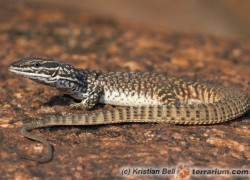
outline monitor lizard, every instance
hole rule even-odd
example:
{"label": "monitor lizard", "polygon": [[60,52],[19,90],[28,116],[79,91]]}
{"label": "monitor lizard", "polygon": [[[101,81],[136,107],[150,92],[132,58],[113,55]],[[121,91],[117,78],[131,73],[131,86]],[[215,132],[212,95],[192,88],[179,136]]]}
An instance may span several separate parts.
{"label": "monitor lizard", "polygon": [[208,83],[185,80],[180,79],[163,74],[143,72],[107,72],[85,69],[79,69],[69,64],[57,60],[38,58],[23,58],[9,65],[9,70],[16,74],[30,79],[42,84],[54,87],[77,100],[81,103],[74,102],[69,107],[86,110],[92,109],[97,103],[101,103],[122,106],[127,106],[121,109],[116,109],[70,116],[59,116],[53,115],[46,118],[32,121],[21,128],[21,133],[24,137],[41,142],[46,146],[48,153],[44,158],[34,158],[22,154],[21,156],[25,158],[41,162],[47,162],[52,160],[53,153],[51,145],[45,139],[30,132],[32,129],[45,127],[67,125],[93,125],[132,122],[146,122],[167,123],[193,125],[210,124],[220,123],[231,120],[243,115],[249,108],[248,98],[245,94],[238,90]]}

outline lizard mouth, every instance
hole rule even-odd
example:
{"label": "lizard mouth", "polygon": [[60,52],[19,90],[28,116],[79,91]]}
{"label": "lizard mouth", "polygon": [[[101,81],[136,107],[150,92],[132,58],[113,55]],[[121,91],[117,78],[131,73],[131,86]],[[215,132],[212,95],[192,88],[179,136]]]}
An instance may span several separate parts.
{"label": "lizard mouth", "polygon": [[7,69],[10,71],[16,74],[21,75],[25,73],[23,72],[18,69],[11,66]]}
{"label": "lizard mouth", "polygon": [[11,66],[7,69],[10,69],[8,70],[18,75],[22,76],[26,78],[33,79],[37,79],[37,77],[38,77],[36,73],[25,71],[23,71],[18,68],[12,67]]}
{"label": "lizard mouth", "polygon": [[7,69],[10,69],[8,70],[16,74],[20,75],[24,75],[29,73],[30,72],[25,72],[21,70],[18,68],[16,68],[11,66]]}

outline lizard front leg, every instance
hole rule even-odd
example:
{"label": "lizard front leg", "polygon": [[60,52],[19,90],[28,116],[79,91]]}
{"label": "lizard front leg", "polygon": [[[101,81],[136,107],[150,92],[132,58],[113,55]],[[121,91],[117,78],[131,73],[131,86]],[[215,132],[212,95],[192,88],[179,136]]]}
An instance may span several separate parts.
{"label": "lizard front leg", "polygon": [[75,102],[70,105],[71,108],[87,110],[91,109],[98,103],[100,98],[103,93],[103,89],[100,86],[90,85],[87,90],[87,93],[78,94],[78,97],[81,96],[81,101],[82,102],[78,103]]}

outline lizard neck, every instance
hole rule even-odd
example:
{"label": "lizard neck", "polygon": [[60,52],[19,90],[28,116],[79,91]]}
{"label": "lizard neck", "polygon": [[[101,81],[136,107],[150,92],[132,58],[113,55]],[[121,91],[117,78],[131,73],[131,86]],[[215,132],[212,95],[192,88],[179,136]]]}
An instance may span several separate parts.
{"label": "lizard neck", "polygon": [[57,85],[53,87],[55,87],[60,91],[65,94],[67,94],[71,96],[76,99],[81,100],[83,99],[84,94],[85,94],[90,90],[87,88],[95,83],[101,73],[101,71],[98,71],[86,69],[75,69],[74,74],[74,78],[70,77],[61,78],[56,84]]}

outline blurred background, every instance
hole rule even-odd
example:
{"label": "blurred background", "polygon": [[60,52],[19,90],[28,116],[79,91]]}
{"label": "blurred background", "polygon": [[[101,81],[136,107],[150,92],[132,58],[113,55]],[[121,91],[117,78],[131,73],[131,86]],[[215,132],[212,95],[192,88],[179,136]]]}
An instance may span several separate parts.
{"label": "blurred background", "polygon": [[94,15],[113,18],[142,25],[153,28],[177,32],[202,33],[212,34],[222,36],[234,35],[250,38],[250,0],[172,0],[70,0],[72,1],[64,0],[35,0],[37,1],[29,0],[24,0],[27,2],[36,6],[43,6],[55,8],[62,8],[71,9],[71,11],[83,11]]}

